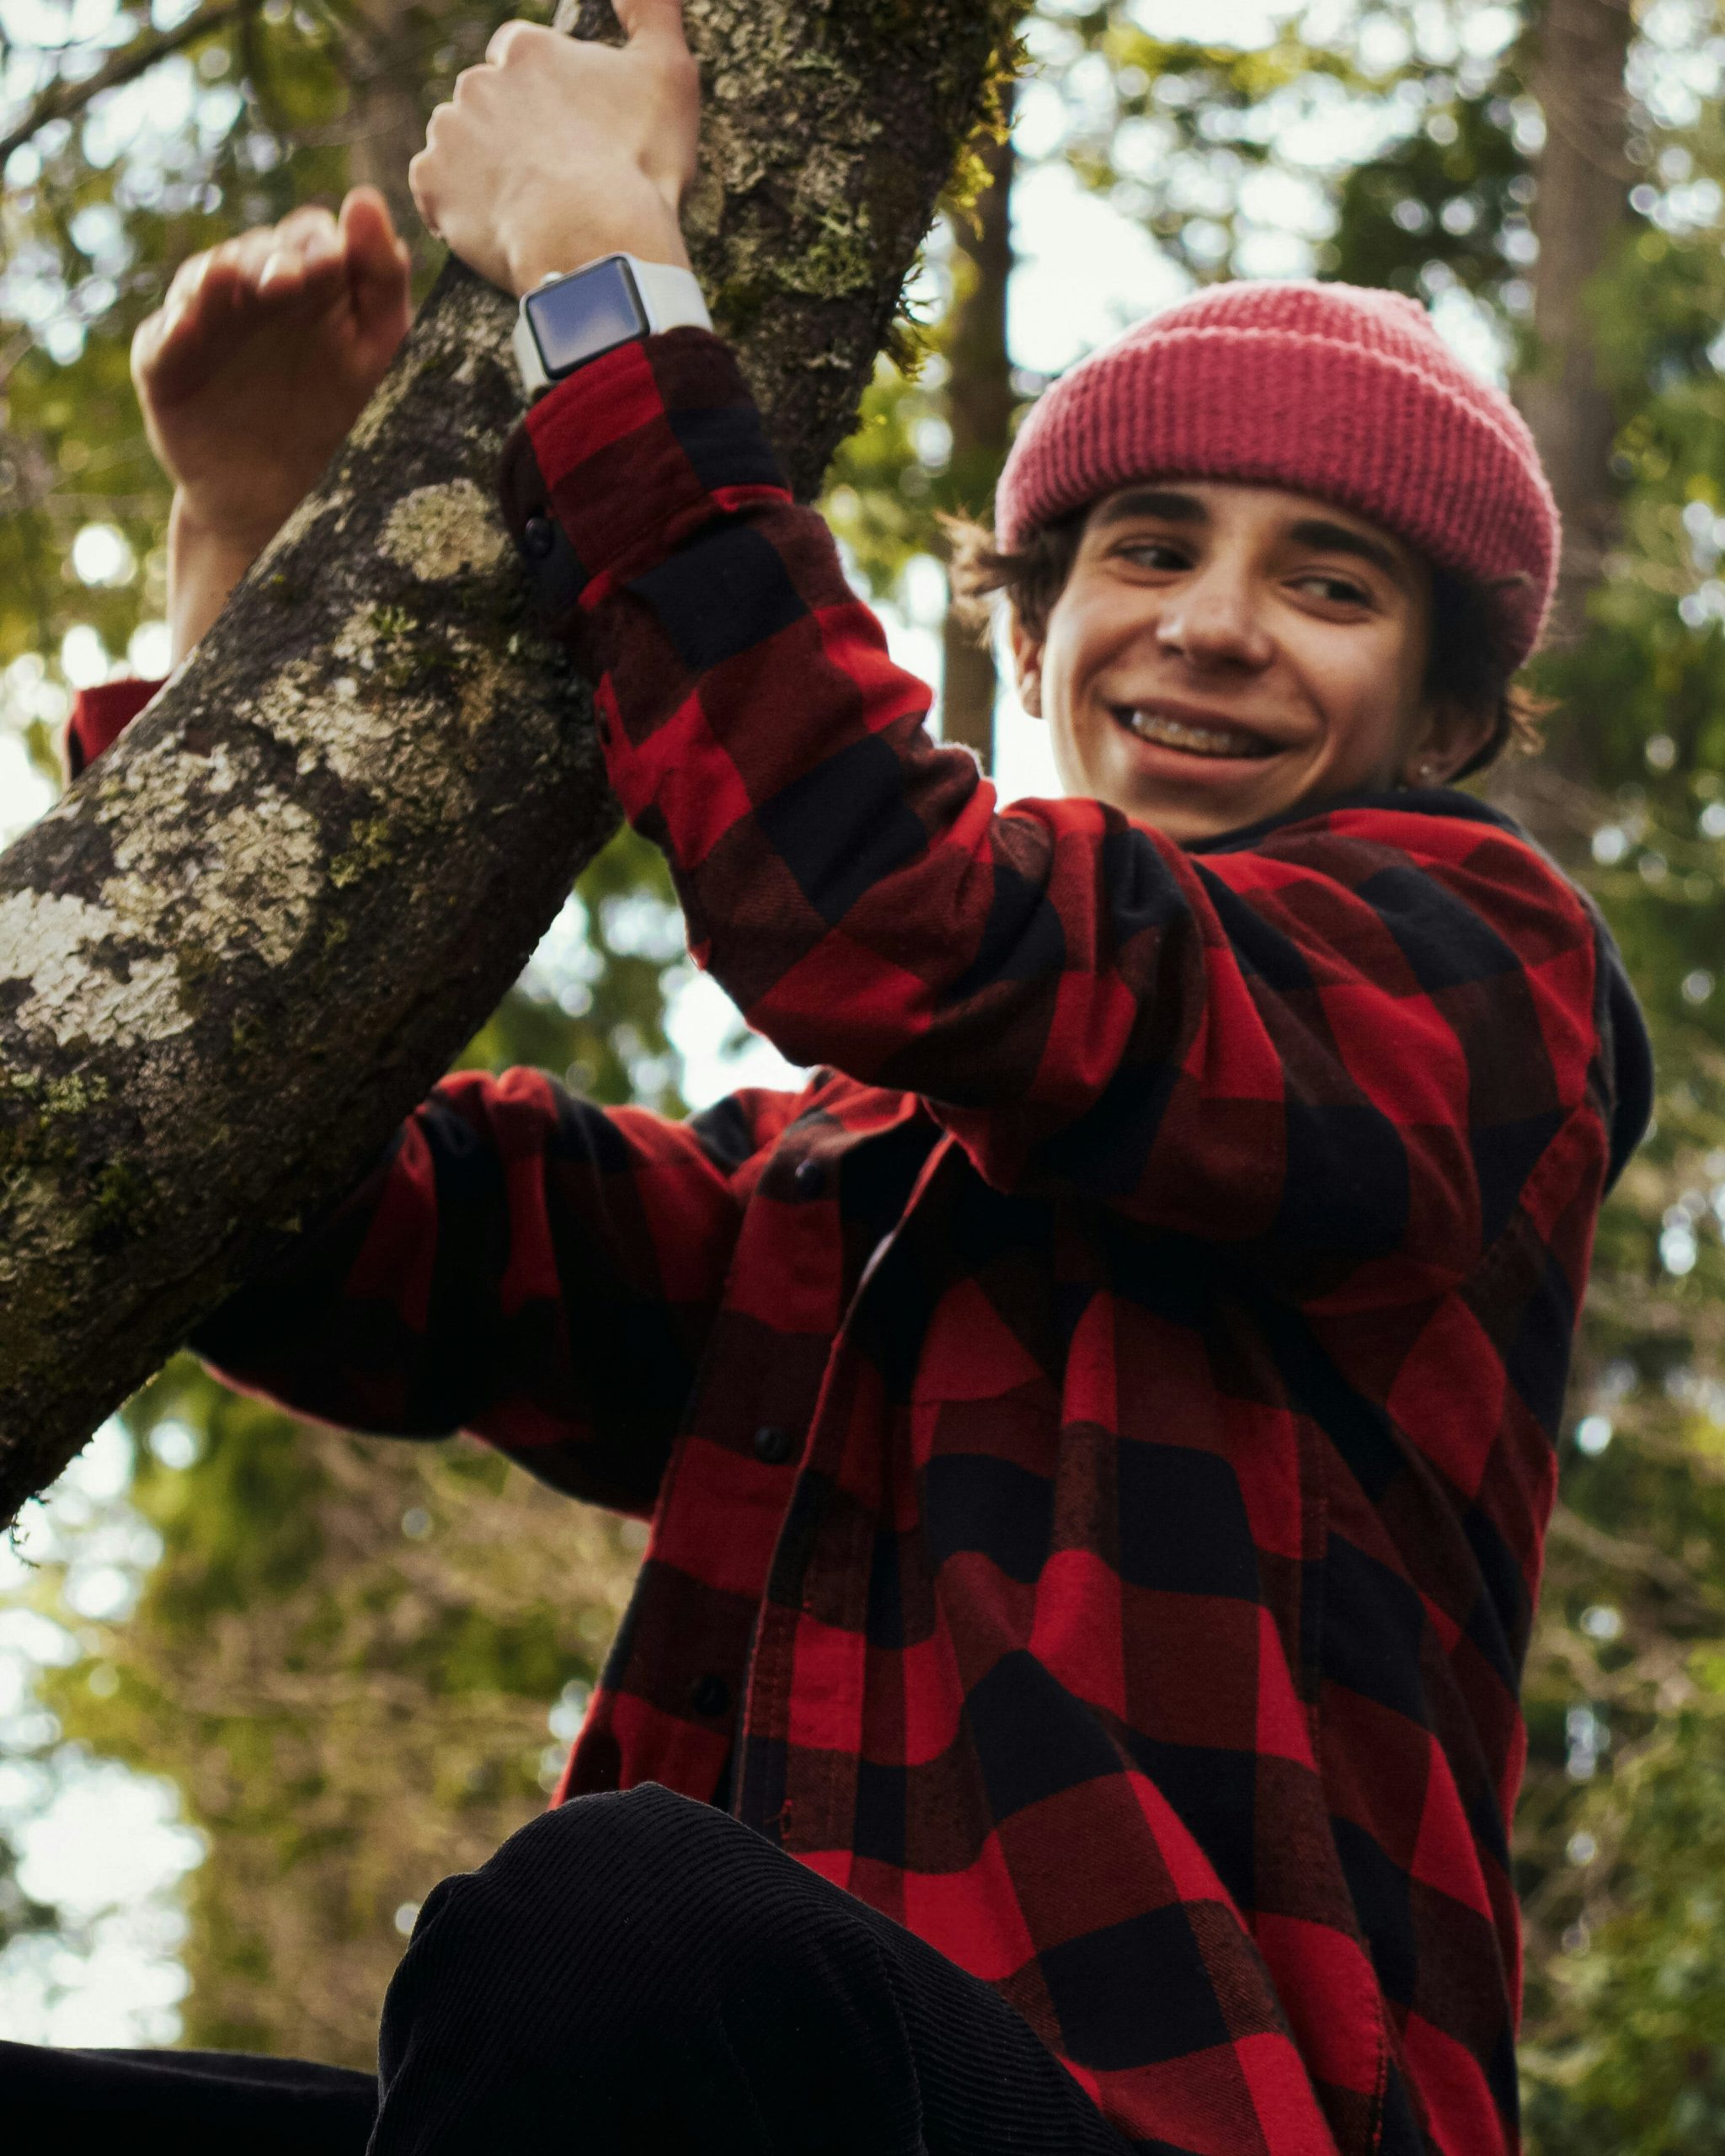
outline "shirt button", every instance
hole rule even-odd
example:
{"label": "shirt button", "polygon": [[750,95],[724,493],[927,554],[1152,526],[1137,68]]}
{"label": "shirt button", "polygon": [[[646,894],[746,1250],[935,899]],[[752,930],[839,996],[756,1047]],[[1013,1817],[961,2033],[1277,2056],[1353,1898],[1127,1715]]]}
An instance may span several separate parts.
{"label": "shirt button", "polygon": [[814,1158],[805,1158],[796,1166],[793,1179],[794,1186],[800,1193],[811,1196],[824,1189],[826,1182],[826,1171],[822,1163]]}
{"label": "shirt button", "polygon": [[521,542],[523,550],[531,560],[542,561],[551,554],[556,546],[556,534],[551,523],[542,516],[534,516],[528,520],[523,530]]}
{"label": "shirt button", "polygon": [[694,1685],[692,1694],[692,1705],[695,1714],[706,1719],[721,1716],[727,1711],[730,1702],[730,1689],[722,1677],[710,1673],[701,1677]]}
{"label": "shirt button", "polygon": [[790,1431],[777,1426],[764,1426],[756,1432],[752,1441],[755,1454],[762,1463],[772,1465],[782,1464],[790,1458],[793,1442]]}

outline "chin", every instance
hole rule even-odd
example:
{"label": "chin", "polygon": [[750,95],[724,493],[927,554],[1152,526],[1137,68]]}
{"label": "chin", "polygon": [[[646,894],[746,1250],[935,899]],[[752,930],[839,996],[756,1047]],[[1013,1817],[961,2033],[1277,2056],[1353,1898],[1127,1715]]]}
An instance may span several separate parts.
{"label": "chin", "polygon": [[1187,846],[1216,838],[1258,820],[1255,814],[1225,818],[1199,815],[1178,808],[1142,811],[1137,818],[1178,845]]}
{"label": "chin", "polygon": [[1148,753],[1135,744],[1123,755],[1114,740],[1104,738],[1090,744],[1096,751],[1080,776],[1082,790],[1183,845],[1222,835],[1274,815],[1303,791],[1300,781],[1311,773],[1290,758],[1290,768],[1268,768],[1263,761],[1231,760],[1232,769],[1219,769],[1214,761],[1188,770],[1191,760],[1161,750]]}
{"label": "chin", "polygon": [[1279,813],[1279,803],[1260,796],[1242,798],[1231,801],[1208,801],[1199,803],[1141,792],[1130,803],[1122,804],[1132,819],[1148,825],[1181,846],[1217,837],[1246,827]]}

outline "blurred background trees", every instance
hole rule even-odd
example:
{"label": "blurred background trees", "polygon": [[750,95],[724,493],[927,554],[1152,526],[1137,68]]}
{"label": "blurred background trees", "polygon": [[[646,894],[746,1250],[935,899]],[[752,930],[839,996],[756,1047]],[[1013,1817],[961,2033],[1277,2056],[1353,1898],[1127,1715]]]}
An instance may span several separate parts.
{"label": "blurred background trees", "polygon": [[[1531,1754],[1517,1853],[1529,1931],[1526,2081],[1530,2143],[1547,2156],[1725,2148],[1725,813],[1724,35],[1704,0],[1323,0],[1268,11],[1249,0],[1044,0],[1023,26],[1028,64],[1015,101],[967,157],[912,293],[911,319],[834,471],[828,505],[858,579],[890,608],[908,655],[944,670],[950,734],[1023,771],[1038,754],[986,644],[943,614],[942,514],[984,511],[1016,417],[1060,363],[1062,252],[1132,314],[1218,275],[1316,273],[1416,293],[1469,357],[1509,378],[1541,438],[1570,527],[1557,635],[1537,678],[1554,702],[1548,755],[1492,782],[1606,908],[1650,1012],[1662,1072],[1657,1125],[1605,1217],[1579,1357],[1528,1698]],[[68,1969],[101,1943],[7,1848],[103,1759],[162,1779],[206,1852],[184,1846],[187,2039],[366,2059],[377,1999],[414,1904],[441,1872],[474,1860],[536,1806],[628,1588],[634,1531],[540,1492],[469,1446],[393,1447],[301,1429],[178,1363],[131,1407],[104,1457],[38,1516],[0,1643],[35,1674],[0,1703],[1,1971]],[[159,662],[163,493],[137,429],[124,367],[129,333],[183,253],[359,175],[394,189],[430,103],[505,13],[334,0],[147,10],[111,0],[0,0],[0,143],[32,113],[173,45],[147,72],[38,128],[6,161],[0,248],[0,798],[28,803],[72,681]],[[541,1062],[602,1097],[677,1103],[681,1070],[665,1026],[691,991],[655,858],[626,840],[599,862],[472,1059]]]}

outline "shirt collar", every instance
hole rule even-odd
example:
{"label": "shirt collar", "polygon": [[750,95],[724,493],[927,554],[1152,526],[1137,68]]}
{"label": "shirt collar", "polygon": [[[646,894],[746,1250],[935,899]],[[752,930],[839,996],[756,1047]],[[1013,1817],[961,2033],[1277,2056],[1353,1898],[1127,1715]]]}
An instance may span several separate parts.
{"label": "shirt collar", "polygon": [[1295,803],[1288,810],[1247,826],[1194,842],[1182,850],[1199,856],[1252,849],[1270,834],[1346,811],[1370,810],[1446,818],[1487,825],[1524,838],[1526,835],[1513,818],[1455,787],[1434,787],[1356,791]]}

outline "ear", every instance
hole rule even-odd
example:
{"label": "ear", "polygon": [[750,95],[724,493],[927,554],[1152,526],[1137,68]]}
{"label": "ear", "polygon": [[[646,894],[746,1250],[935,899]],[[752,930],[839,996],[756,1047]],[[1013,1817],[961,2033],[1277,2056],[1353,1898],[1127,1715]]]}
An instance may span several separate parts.
{"label": "ear", "polygon": [[1014,611],[1010,621],[1010,639],[1019,702],[1028,715],[1042,718],[1041,675],[1044,641],[1030,633]]}
{"label": "ear", "polygon": [[1402,783],[1416,787],[1445,785],[1490,739],[1497,718],[1493,709],[1464,704],[1450,696],[1429,699],[1421,709],[1413,734],[1404,753],[1399,776]]}

